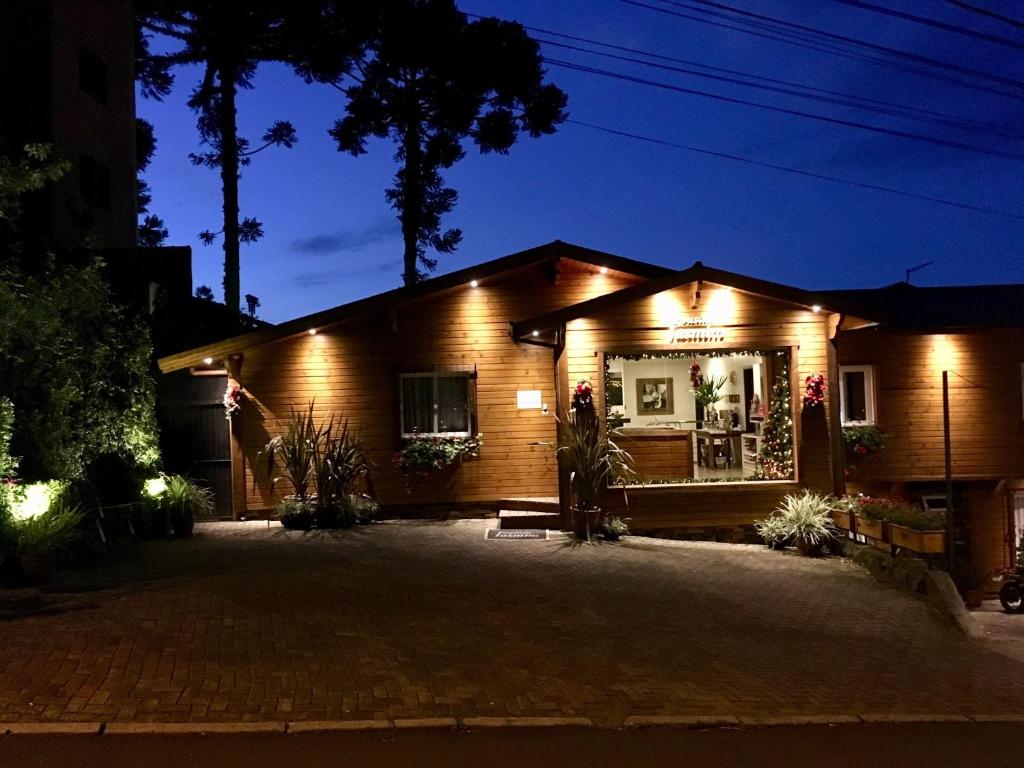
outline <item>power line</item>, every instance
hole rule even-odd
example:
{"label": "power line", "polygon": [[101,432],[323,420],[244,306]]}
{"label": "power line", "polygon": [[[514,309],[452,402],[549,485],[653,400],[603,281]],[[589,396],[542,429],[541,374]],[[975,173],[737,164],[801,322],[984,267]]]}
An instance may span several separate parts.
{"label": "power line", "polygon": [[[1007,138],[1020,138],[1023,134],[1007,126],[964,118],[937,111],[826,89],[717,66],[606,42],[538,27],[523,25],[524,29],[537,33],[634,54],[659,60],[672,62],[774,84],[802,89],[816,93],[917,113],[945,120],[955,121],[964,126],[974,126],[974,130],[985,131]],[[552,41],[538,40],[545,44],[572,48]],[[485,18],[481,15],[467,12],[466,15],[475,18]],[[597,51],[585,51],[597,55],[607,55]]]}
{"label": "power line", "polygon": [[[914,108],[875,102],[884,106],[872,106],[859,103],[860,97],[755,76],[755,79],[785,84],[788,88],[746,81],[736,77],[708,73],[639,59],[538,38],[543,44],[649,67],[782,94],[860,110],[917,120],[959,129],[997,135],[1003,138],[1022,139],[1024,135],[1005,131],[996,126],[960,120],[953,116],[930,112],[924,115]],[[823,94],[835,94],[836,97],[802,92],[793,88],[817,91]],[[642,52],[638,52],[642,55],[652,55],[661,58],[668,58]],[[706,65],[694,64],[700,68]]]}
{"label": "power line", "polygon": [[859,0],[837,0],[839,3],[920,24],[945,31],[970,37],[988,42],[1024,50],[1024,43],[999,36],[978,31],[961,26],[947,23],[926,17],[919,16],[894,9]]}
{"label": "power line", "polygon": [[872,64],[889,69],[905,72],[939,82],[1019,100],[1024,100],[1024,96],[940,73],[865,54],[857,51],[841,48],[837,45],[820,42],[808,42],[814,38],[783,30],[773,30],[769,26],[698,9],[696,11],[729,19],[739,24],[746,24],[755,28],[753,29],[721,22],[700,16],[695,16],[665,8],[650,5],[632,0],[621,0],[622,2],[652,11],[766,39],[803,49],[810,50],[838,57]]}
{"label": "power line", "polygon": [[839,125],[907,139],[920,141],[938,146],[957,149],[1000,158],[1024,161],[1024,155],[988,149],[955,141],[852,121],[765,104],[684,87],[569,62],[545,57],[545,61],[554,65],[569,69],[686,94],[700,96],[727,103],[754,107],[769,111],[811,119],[835,125]]}
{"label": "power line", "polygon": [[[1018,88],[1024,88],[1024,82],[940,60],[926,56],[830,32],[740,9],[710,0],[691,0],[701,5],[721,9],[727,12],[760,20],[845,43],[874,50],[898,57],[984,79]],[[698,10],[689,5],[671,0],[660,0],[666,4],[691,10]],[[622,0],[634,4],[631,0]]]}
{"label": "power line", "polygon": [[977,212],[985,213],[1024,221],[1024,215],[910,192],[894,188],[851,180],[761,161],[746,157],[668,141],[590,123],[570,118],[566,122],[606,133],[649,143],[683,150],[709,156],[753,165],[770,169],[874,191],[879,191],[899,196]]}
{"label": "power line", "polygon": [[990,10],[990,9],[957,0],[946,0],[951,4],[964,10],[980,15],[988,17],[1009,25],[1019,28],[1024,29],[1024,21],[1003,15]]}

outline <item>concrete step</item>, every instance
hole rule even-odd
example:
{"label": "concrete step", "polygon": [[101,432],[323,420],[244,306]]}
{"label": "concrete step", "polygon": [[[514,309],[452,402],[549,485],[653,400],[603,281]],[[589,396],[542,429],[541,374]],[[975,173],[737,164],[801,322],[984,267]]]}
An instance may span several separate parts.
{"label": "concrete step", "polygon": [[499,528],[506,530],[538,529],[561,530],[561,515],[557,512],[526,510],[511,510],[501,509],[498,514]]}
{"label": "concrete step", "polygon": [[515,511],[538,512],[551,512],[558,513],[560,510],[558,497],[510,497],[499,500],[499,510]]}

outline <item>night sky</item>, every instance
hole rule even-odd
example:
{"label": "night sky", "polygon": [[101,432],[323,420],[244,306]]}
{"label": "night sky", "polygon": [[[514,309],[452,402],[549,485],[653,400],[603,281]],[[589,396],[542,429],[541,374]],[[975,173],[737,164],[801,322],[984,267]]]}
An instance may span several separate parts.
{"label": "night sky", "polygon": [[[933,259],[936,264],[913,275],[919,285],[1024,281],[1024,221],[801,176],[566,124],[555,135],[520,141],[508,155],[480,156],[473,146],[446,178],[461,196],[445,224],[462,228],[465,237],[456,254],[440,256],[439,274],[557,239],[681,269],[695,261],[806,288],[874,287],[903,279],[903,269]],[[1022,158],[997,157],[781,114],[549,65],[549,78],[569,94],[570,118],[633,134],[1024,216],[1024,141],[769,92],[545,45],[545,56],[661,83],[970,145]],[[359,159],[338,152],[326,131],[343,112],[343,96],[329,86],[307,86],[286,67],[266,65],[239,99],[239,126],[254,142],[275,119],[291,120],[300,137],[294,149],[268,149],[242,171],[241,210],[263,221],[266,237],[242,250],[242,292],[260,296],[262,318],[277,322],[395,287],[400,283],[402,245],[397,222],[383,195],[395,171],[391,142],[374,141]],[[941,113],[1024,136],[1024,49],[984,41],[827,0],[721,0],[736,7],[987,72],[1022,84],[997,83],[909,61],[904,64],[1016,95],[993,94],[665,14],[615,0],[466,0],[459,7],[468,13],[502,16],[531,26],[736,71]],[[220,187],[217,172],[191,166],[187,154],[198,149],[194,115],[184,106],[199,70],[178,69],[175,91],[163,104],[139,98],[138,114],[154,123],[159,147],[146,177],[154,190],[153,212],[163,217],[171,233],[168,243],[193,246],[194,284],[209,284],[221,299],[222,250],[198,242],[201,229],[220,230]],[[939,0],[881,4],[1024,44],[1024,31],[956,8]],[[1024,18],[1019,2],[986,0],[987,7]],[[734,23],[657,0],[643,3],[724,23]]]}

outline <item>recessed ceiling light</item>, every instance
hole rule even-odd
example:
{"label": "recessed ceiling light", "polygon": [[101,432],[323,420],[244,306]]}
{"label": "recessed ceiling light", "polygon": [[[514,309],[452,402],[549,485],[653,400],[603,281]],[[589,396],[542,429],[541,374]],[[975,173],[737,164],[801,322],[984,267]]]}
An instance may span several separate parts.
{"label": "recessed ceiling light", "polygon": [[533,332],[532,330],[532,336],[536,337],[539,336],[539,332],[538,330],[534,330]]}
{"label": "recessed ceiling light", "polygon": [[470,286],[474,288],[478,287],[478,281],[474,279],[475,280],[471,280],[470,285]]}
{"label": "recessed ceiling light", "polygon": [[308,330],[308,334],[312,336],[317,334],[317,329],[315,328],[311,328]]}
{"label": "recessed ceiling light", "polygon": [[609,269],[605,266],[601,266],[603,267],[600,267],[600,273],[603,274],[607,274],[608,270]]}
{"label": "recessed ceiling light", "polygon": [[213,361],[212,357],[207,357],[203,358],[203,364],[207,366],[208,366],[212,365]]}
{"label": "recessed ceiling light", "polygon": [[821,312],[822,308],[822,306],[818,304],[816,304],[812,306],[812,311],[816,313]]}

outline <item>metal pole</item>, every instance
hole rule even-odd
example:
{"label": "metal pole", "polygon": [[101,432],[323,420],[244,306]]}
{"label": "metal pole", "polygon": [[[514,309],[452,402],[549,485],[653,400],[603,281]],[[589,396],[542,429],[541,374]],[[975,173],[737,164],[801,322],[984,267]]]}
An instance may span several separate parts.
{"label": "metal pole", "polygon": [[953,534],[953,494],[950,421],[948,371],[943,370],[942,376],[943,425],[944,433],[945,473],[946,515],[946,535],[947,567],[951,573],[954,567]]}

